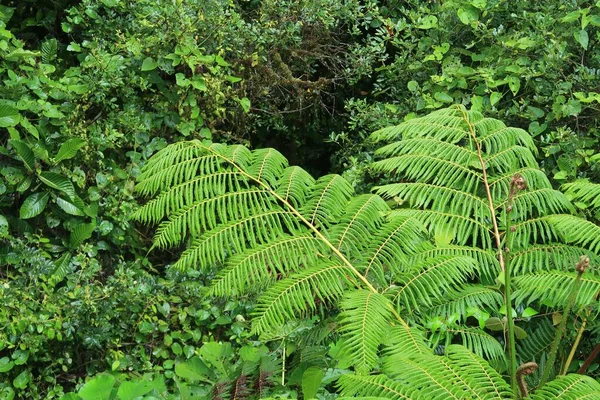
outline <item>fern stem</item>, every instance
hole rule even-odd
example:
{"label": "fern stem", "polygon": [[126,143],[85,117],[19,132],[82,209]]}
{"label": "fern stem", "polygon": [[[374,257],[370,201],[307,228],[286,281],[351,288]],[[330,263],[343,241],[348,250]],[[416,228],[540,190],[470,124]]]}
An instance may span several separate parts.
{"label": "fern stem", "polygon": [[579,329],[575,340],[570,351],[567,359],[563,368],[561,375],[566,375],[567,373],[576,351],[587,323],[587,317],[583,319],[582,324]]}
{"label": "fern stem", "polygon": [[483,159],[481,146],[476,137],[473,125],[470,123],[469,118],[463,106],[459,109],[463,113],[463,118],[468,127],[471,136],[476,147],[478,157],[482,170],[483,181],[489,208],[494,230],[494,236],[498,252],[499,263],[502,271],[505,271],[505,260],[502,252],[501,237],[498,225],[490,187],[488,180],[485,162]]}
{"label": "fern stem", "polygon": [[[471,124],[465,108],[461,106],[460,110],[463,114],[463,118],[468,127],[472,139],[476,147],[478,157],[482,170],[483,181],[493,226],[493,232],[496,244],[499,263],[502,271],[504,272],[505,303],[507,312],[508,328],[509,368],[511,389],[515,398],[518,397],[517,369],[516,352],[514,329],[514,321],[512,316],[511,287],[511,275],[502,248],[502,243],[492,196],[487,174],[486,165],[482,153],[481,145],[477,139],[473,125]],[[510,239],[511,227],[511,219],[509,215],[512,208],[513,197],[509,190],[509,196],[506,215],[507,219],[506,223],[507,227],[507,244]]]}
{"label": "fern stem", "polygon": [[[244,176],[248,179],[256,183],[267,191],[280,202],[294,215],[316,235],[340,260],[371,292],[378,293],[377,289],[372,285],[370,281],[357,270],[354,266],[327,238],[290,203],[278,194],[270,187],[265,183],[249,174],[232,160],[208,147],[201,144],[196,145],[222,159],[234,167]],[[405,329],[409,330],[409,326],[391,304],[390,304],[389,308],[392,313],[399,323],[403,325]]]}
{"label": "fern stem", "polygon": [[[509,252],[512,245],[512,232],[513,228],[511,215],[512,211],[514,195],[514,190],[510,187],[508,203],[506,209],[506,247],[504,251],[506,252],[504,275],[504,287],[505,305],[507,316],[508,333],[507,338],[509,354],[509,367],[511,388],[515,397],[518,396],[517,359],[516,358],[516,345],[514,320],[512,312],[512,288]],[[510,186],[513,186],[512,181]]]}
{"label": "fern stem", "polygon": [[589,265],[589,258],[585,256],[582,256],[576,265],[577,275],[570,291],[567,305],[564,310],[561,322],[557,331],[551,348],[549,357],[544,369],[538,388],[541,388],[547,382],[550,372],[553,368],[560,342],[564,334],[571,309],[575,301],[577,293],[578,293],[582,275]]}

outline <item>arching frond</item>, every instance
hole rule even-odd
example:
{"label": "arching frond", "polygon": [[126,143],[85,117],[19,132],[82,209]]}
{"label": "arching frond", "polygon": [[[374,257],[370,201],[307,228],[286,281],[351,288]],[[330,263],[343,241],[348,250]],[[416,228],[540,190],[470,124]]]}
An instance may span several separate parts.
{"label": "arching frond", "polygon": [[395,325],[390,328],[389,335],[385,343],[385,349],[384,353],[388,356],[404,357],[408,357],[412,355],[425,354],[433,354],[431,348],[427,346],[423,334],[423,332],[416,328],[410,328],[405,325]]}
{"label": "arching frond", "polygon": [[495,310],[500,308],[504,301],[501,293],[495,289],[479,285],[466,285],[457,290],[447,292],[442,299],[436,299],[432,306],[421,308],[420,313],[429,316],[442,316],[459,315],[459,321],[465,319],[469,308],[477,308],[483,310]]}
{"label": "arching frond", "polygon": [[424,232],[423,226],[416,220],[408,217],[400,216],[388,216],[387,222],[383,225],[369,238],[368,243],[358,264],[358,270],[365,276],[374,276],[378,283],[384,286],[385,282],[384,273],[389,271],[402,269],[405,262],[405,256],[409,254],[413,254],[422,242],[422,236]]}
{"label": "arching frond", "polygon": [[301,168],[296,166],[292,166],[285,169],[279,182],[276,188],[276,193],[286,201],[289,201],[294,207],[298,207],[304,203],[309,192],[315,183],[314,178],[307,172]]}
{"label": "arching frond", "polygon": [[326,251],[321,240],[308,233],[299,235],[282,237],[277,240],[233,256],[229,259],[226,265],[211,282],[211,293],[218,296],[228,296],[236,292],[240,294],[245,293],[254,288],[253,293],[264,287],[259,283],[273,280],[280,274],[286,276],[303,268],[313,265],[323,256]]}
{"label": "arching frond", "polygon": [[326,231],[329,239],[337,249],[341,250],[350,257],[354,258],[360,256],[363,250],[369,243],[363,239],[369,236],[371,232],[375,232],[383,220],[383,212],[389,211],[389,207],[381,197],[374,195],[365,194],[354,198],[347,206],[344,215],[340,218],[340,222]]}
{"label": "arching frond", "polygon": [[564,241],[581,246],[585,247],[597,254],[600,254],[600,226],[576,216],[564,214],[559,215],[552,215],[548,217],[548,219],[556,230],[560,233]]}
{"label": "arching frond", "polygon": [[517,353],[518,357],[522,363],[529,362],[540,362],[542,355],[547,353],[554,339],[556,330],[551,321],[547,318],[543,318],[535,325],[535,329],[529,332],[526,338],[517,342]]}
{"label": "arching frond", "polygon": [[596,400],[600,399],[600,383],[590,377],[582,375],[569,374],[558,378],[548,383],[531,395],[531,400],[553,400],[557,399],[574,400]]}
{"label": "arching frond", "polygon": [[[530,304],[537,299],[549,301],[557,306],[562,308],[567,304],[577,273],[573,272],[552,271],[514,277],[515,288],[517,288],[514,293],[517,302],[524,302]],[[590,274],[584,274],[580,280],[580,285],[575,300],[574,307],[580,308],[593,303],[600,292],[600,277],[594,276]]]}
{"label": "arching frond", "polygon": [[253,324],[253,331],[258,334],[267,333],[275,327],[284,325],[287,321],[315,310],[318,303],[329,302],[340,298],[349,283],[347,276],[349,272],[347,267],[338,263],[328,263],[328,264],[311,267],[278,282],[270,288],[259,298],[257,307],[254,313]]}
{"label": "arching frond", "polygon": [[[512,219],[516,221],[521,221],[527,218],[542,216],[550,214],[565,213],[575,212],[574,207],[564,194],[555,190],[547,188],[540,188],[532,190],[525,190],[515,195],[512,200],[513,206]],[[505,200],[495,207],[498,208],[503,208],[507,205]]]}
{"label": "arching frond", "polygon": [[448,290],[456,290],[473,274],[476,268],[474,260],[468,257],[460,256],[439,256],[410,266],[408,271],[403,271],[397,279],[401,285],[399,288],[390,292],[398,307],[406,309],[410,312],[424,305],[432,305],[435,300],[443,297]]}
{"label": "arching frond", "polygon": [[369,376],[349,374],[340,377],[338,383],[342,390],[342,396],[364,399],[369,398],[377,398],[399,400],[404,399],[411,400],[421,398],[413,396],[414,389],[410,390],[409,386],[400,382],[395,381],[383,375],[375,375]]}
{"label": "arching frond", "polygon": [[531,135],[523,129],[508,127],[500,120],[489,118],[484,118],[473,124],[477,137],[485,153],[490,154],[496,153],[516,145],[520,145],[528,149],[533,153],[537,153],[537,149]]}
{"label": "arching frond", "polygon": [[528,188],[535,190],[536,189],[552,189],[552,185],[544,172],[537,166],[535,167],[527,167],[509,171],[502,174],[490,176],[489,179],[489,183],[492,196],[496,204],[507,201],[510,180],[517,174],[521,175],[526,181]]}
{"label": "arching frond", "polygon": [[399,209],[392,211],[391,215],[397,216],[412,217],[423,223],[428,228],[430,232],[435,233],[437,229],[443,227],[445,231],[453,234],[454,243],[460,245],[464,245],[468,243],[473,243],[477,244],[483,248],[488,248],[491,246],[490,227],[477,219],[455,213],[432,210]]}
{"label": "arching frond", "polygon": [[170,215],[169,219],[162,222],[157,229],[154,239],[154,246],[161,248],[173,247],[179,245],[188,237],[193,237],[197,236],[207,229],[214,229],[220,224],[228,224],[243,218],[249,218],[256,212],[273,210],[277,206],[273,201],[267,189],[252,189],[225,193],[192,204],[178,210]]}
{"label": "arching frond", "polygon": [[243,253],[247,247],[255,247],[269,242],[283,236],[286,231],[296,231],[299,227],[298,223],[290,212],[276,209],[261,213],[256,213],[248,217],[227,224],[223,224],[199,236],[184,252],[174,266],[181,270],[194,269],[201,269],[206,270],[211,267],[217,262],[223,262],[232,253]]}
{"label": "arching frond", "polygon": [[591,265],[600,265],[600,258],[592,253],[586,248],[558,243],[547,243],[549,244],[531,245],[512,254],[511,259],[511,271],[515,276],[537,272],[555,270],[572,271],[573,267],[582,255],[588,255],[591,259]]}
{"label": "arching frond", "polygon": [[460,337],[462,345],[466,347],[472,352],[488,360],[493,360],[501,363],[506,364],[505,350],[498,340],[481,329],[474,327],[458,327],[454,328],[449,328],[445,331],[449,334]]}
{"label": "arching frond", "polygon": [[454,214],[469,216],[476,216],[485,220],[490,220],[490,212],[489,205],[481,198],[470,193],[443,186],[438,186],[426,183],[415,182],[413,183],[397,183],[380,186],[374,188],[375,192],[386,199],[397,197],[401,200],[406,201],[410,204],[411,208],[423,208],[441,211],[447,211]]}
{"label": "arching frond", "polygon": [[398,176],[410,180],[457,188],[470,192],[476,192],[479,186],[482,177],[480,173],[465,166],[464,163],[470,161],[461,159],[457,160],[449,159],[436,155],[408,154],[389,158],[373,163],[372,168],[376,173],[393,173]]}
{"label": "arching frond", "polygon": [[416,396],[410,398],[437,399],[464,399],[468,398],[483,399],[505,399],[510,398],[510,388],[503,379],[487,362],[464,347],[456,345],[452,345],[447,347],[447,356],[420,355],[407,358],[387,358],[384,369],[387,375],[407,384],[410,388],[414,388]]}
{"label": "arching frond", "polygon": [[353,191],[352,185],[339,175],[327,175],[318,179],[307,201],[302,207],[300,211],[312,226],[326,227],[337,220],[343,213]]}
{"label": "arching frond", "polygon": [[493,251],[477,247],[449,245],[440,245],[434,246],[429,243],[425,242],[421,248],[414,252],[413,260],[423,260],[440,255],[460,255],[472,258],[476,261],[477,267],[477,273],[480,281],[484,283],[494,283],[500,271],[500,266],[497,258]]}
{"label": "arching frond", "polygon": [[365,290],[358,290],[347,294],[341,303],[342,312],[340,318],[342,336],[345,338],[344,344],[352,358],[356,371],[360,374],[368,373],[377,363],[378,348],[388,333],[391,317],[391,304],[385,296]]}
{"label": "arching frond", "polygon": [[600,184],[591,182],[585,179],[581,179],[571,183],[564,184],[561,189],[564,190],[566,195],[576,202],[582,202],[589,207],[596,209],[600,209]]}

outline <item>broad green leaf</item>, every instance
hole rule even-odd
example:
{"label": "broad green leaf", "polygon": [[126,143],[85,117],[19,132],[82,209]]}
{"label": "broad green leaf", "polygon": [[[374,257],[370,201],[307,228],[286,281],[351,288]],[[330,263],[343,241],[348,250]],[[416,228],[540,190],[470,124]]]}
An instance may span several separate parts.
{"label": "broad green leaf", "polygon": [[18,349],[11,355],[14,360],[15,365],[22,365],[26,363],[29,357],[29,351]]}
{"label": "broad green leaf", "polygon": [[155,381],[138,380],[136,381],[127,381],[120,384],[117,394],[117,398],[120,400],[133,400],[145,395],[151,391],[156,388],[157,385]]}
{"label": "broad green leaf", "polygon": [[49,284],[53,286],[62,281],[66,276],[68,272],[68,267],[70,263],[71,257],[71,253],[65,252],[59,259],[54,262],[54,269],[51,273],[48,279]]}
{"label": "broad green leaf", "polygon": [[320,368],[312,366],[305,370],[302,376],[302,386],[303,398],[307,400],[315,398],[318,390],[321,384],[323,378],[325,374]]}
{"label": "broad green leaf", "polygon": [[538,314],[538,311],[530,307],[528,307],[522,311],[522,317],[527,318],[528,318],[537,314]]}
{"label": "broad green leaf", "polygon": [[499,102],[502,97],[502,94],[498,92],[492,92],[490,95],[490,103],[493,107],[494,106]]}
{"label": "broad green leaf", "polygon": [[500,318],[494,317],[492,317],[485,321],[485,327],[493,331],[500,331],[504,330],[504,322]]}
{"label": "broad green leaf", "polygon": [[9,359],[9,357],[5,357],[7,356],[0,358],[0,373],[4,373],[10,371],[14,366],[14,362]]}
{"label": "broad green leaf", "polygon": [[588,34],[586,30],[582,29],[583,30],[575,31],[574,33],[574,37],[577,42],[586,50],[588,49],[589,42],[589,38]]}
{"label": "broad green leaf", "polygon": [[240,100],[239,102],[243,109],[245,113],[247,113],[249,112],[251,107],[251,103],[249,99],[246,97],[245,97],[241,99]]}
{"label": "broad green leaf", "polygon": [[8,141],[12,145],[16,152],[23,162],[28,171],[33,171],[35,168],[35,156],[28,144],[20,140],[13,139]]}
{"label": "broad green leaf", "polygon": [[84,211],[69,201],[63,199],[57,196],[56,200],[56,204],[64,211],[68,214],[78,216],[84,216],[86,215]]}
{"label": "broad green leaf", "polygon": [[84,400],[109,400],[112,391],[116,381],[115,377],[108,374],[104,373],[96,376],[87,382],[85,384],[78,392],[79,396]]}
{"label": "broad green leaf", "polygon": [[9,225],[7,219],[2,215],[0,215],[0,239],[8,237],[9,233]]}
{"label": "broad green leaf", "polygon": [[521,83],[519,78],[514,76],[511,76],[507,79],[509,87],[513,94],[514,95],[516,95],[518,92],[520,88]]}
{"label": "broad green leaf", "polygon": [[66,194],[71,199],[75,197],[75,190],[72,182],[67,178],[57,173],[44,171],[38,175],[41,181],[48,186],[52,188],[60,191]]}
{"label": "broad green leaf", "polygon": [[4,128],[16,126],[21,120],[21,116],[19,112],[16,108],[6,104],[0,104],[0,128]]}
{"label": "broad green leaf", "polygon": [[187,379],[194,381],[208,381],[212,374],[211,369],[202,362],[199,357],[195,356],[184,362],[175,365],[175,371],[176,375],[182,378]]}
{"label": "broad green leaf", "polygon": [[142,71],[150,71],[156,69],[158,65],[158,62],[156,61],[151,57],[146,57],[143,61],[141,68]]}
{"label": "broad green leaf", "polygon": [[23,370],[13,381],[13,386],[18,389],[22,389],[26,388],[30,380],[30,375],[28,370]]}
{"label": "broad green leaf", "polygon": [[76,226],[72,230],[70,235],[69,244],[70,248],[76,248],[82,243],[86,240],[90,238],[96,226],[95,222],[84,224],[80,224]]}
{"label": "broad green leaf", "polygon": [[421,23],[417,26],[420,29],[430,29],[438,26],[438,19],[437,17],[432,15],[428,15],[421,19]]}
{"label": "broad green leaf", "polygon": [[515,336],[518,340],[522,340],[528,337],[527,332],[518,326],[514,326],[514,330]]}
{"label": "broad green leaf", "polygon": [[27,219],[32,218],[40,214],[45,208],[48,202],[49,198],[49,192],[39,192],[33,194],[26,198],[21,206],[20,211],[20,219]]}
{"label": "broad green leaf", "polygon": [[478,11],[475,7],[468,5],[467,6],[459,8],[457,12],[457,14],[462,23],[466,25],[470,25],[473,22],[477,21],[479,18],[479,13]]}
{"label": "broad green leaf", "polygon": [[54,163],[57,164],[64,160],[69,159],[73,157],[77,154],[78,150],[86,144],[86,141],[80,138],[72,138],[62,143],[56,156],[54,159]]}
{"label": "broad green leaf", "polygon": [[567,23],[572,22],[578,20],[581,13],[580,9],[575,11],[573,11],[568,14],[561,19],[561,22],[565,22]]}
{"label": "broad green leaf", "polygon": [[444,92],[437,92],[434,94],[434,98],[439,101],[445,103],[453,103],[454,101],[454,99],[448,94]]}

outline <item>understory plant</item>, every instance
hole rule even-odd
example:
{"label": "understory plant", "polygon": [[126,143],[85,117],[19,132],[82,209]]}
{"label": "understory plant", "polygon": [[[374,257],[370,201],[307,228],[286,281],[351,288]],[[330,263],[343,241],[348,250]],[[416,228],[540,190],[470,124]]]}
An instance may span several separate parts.
{"label": "understory plant", "polygon": [[534,159],[535,146],[528,134],[458,105],[375,133],[373,138],[390,142],[377,152],[383,158],[372,166],[388,182],[376,188],[374,194],[355,194],[350,184],[337,174],[315,179],[300,167],[288,165],[287,160],[274,149],[249,150],[241,145],[228,146],[195,140],[171,144],[153,156],[142,170],[136,190],[149,199],[133,216],[144,224],[158,224],[152,247],[185,249],[171,268],[183,271],[197,270],[211,279],[210,296],[257,298],[251,317],[252,332],[262,340],[291,344],[281,338],[310,319],[317,322],[301,336],[304,347],[325,342],[340,349],[326,369],[338,376],[336,389],[342,396],[421,399],[472,398],[518,398],[535,388],[534,399],[592,396],[600,390],[600,384],[587,376],[565,375],[537,388],[523,377],[534,372],[547,359],[548,355],[537,329],[555,330],[542,322],[520,326],[513,319],[542,298],[543,306],[558,312],[570,304],[576,314],[592,308],[600,283],[591,266],[582,278],[575,270],[575,262],[583,255],[594,263],[600,246],[600,227],[574,215],[574,207],[564,194],[554,190]]}

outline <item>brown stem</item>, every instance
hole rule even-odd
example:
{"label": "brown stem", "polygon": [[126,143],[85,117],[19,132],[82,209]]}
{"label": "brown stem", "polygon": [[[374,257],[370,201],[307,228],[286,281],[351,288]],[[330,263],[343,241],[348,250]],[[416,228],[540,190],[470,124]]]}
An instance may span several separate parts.
{"label": "brown stem", "polygon": [[600,344],[598,344],[586,359],[584,363],[577,372],[579,374],[584,374],[589,366],[590,366],[600,352]]}
{"label": "brown stem", "polygon": [[495,209],[487,176],[485,161],[483,160],[481,147],[476,137],[474,129],[468,118],[465,109],[460,109],[463,114],[463,118],[468,127],[472,138],[477,150],[477,156],[481,165],[483,178],[484,187],[486,192],[487,199],[494,230],[494,236],[498,252],[499,263],[502,271],[505,269],[505,264],[502,250],[501,237],[499,230],[495,212]]}
{"label": "brown stem", "polygon": [[516,376],[521,396],[521,398],[525,398],[529,395],[527,386],[525,380],[525,376],[531,374],[537,370],[538,364],[534,362],[528,362],[519,366],[516,372]]}

